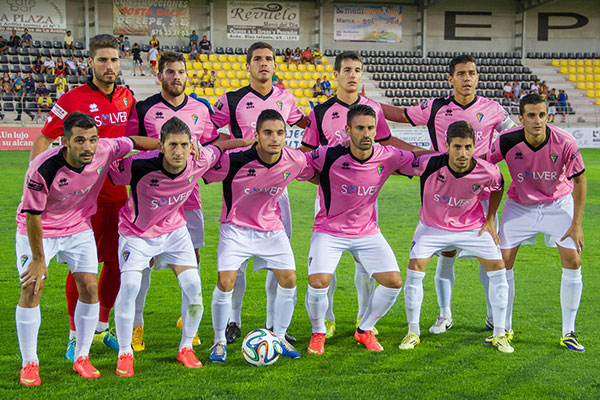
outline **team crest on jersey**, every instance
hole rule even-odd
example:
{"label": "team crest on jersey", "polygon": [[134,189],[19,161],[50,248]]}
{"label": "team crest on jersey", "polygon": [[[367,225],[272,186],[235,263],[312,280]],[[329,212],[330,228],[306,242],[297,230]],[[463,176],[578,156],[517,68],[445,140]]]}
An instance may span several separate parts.
{"label": "team crest on jersey", "polygon": [[98,112],[99,110],[97,104],[93,103],[89,104],[90,113],[91,112]]}
{"label": "team crest on jersey", "polygon": [[474,184],[473,187],[473,191],[476,192],[481,186],[482,185]]}
{"label": "team crest on jersey", "polygon": [[288,176],[289,178],[290,172],[291,171],[287,171],[287,170],[283,172],[283,176],[284,180],[287,180]]}
{"label": "team crest on jersey", "polygon": [[281,101],[277,101],[276,103],[279,109],[282,110],[283,104]]}
{"label": "team crest on jersey", "polygon": [[550,157],[552,162],[555,163],[557,161],[558,157],[558,155],[556,154],[551,154]]}
{"label": "team crest on jersey", "polygon": [[484,114],[482,113],[478,113],[477,112],[476,117],[479,123],[480,122],[481,122],[484,116]]}
{"label": "team crest on jersey", "polygon": [[189,183],[192,183],[194,179],[194,175],[192,175],[188,180]]}
{"label": "team crest on jersey", "polygon": [[27,255],[22,255],[20,259],[21,265],[21,267],[24,267],[27,262],[29,258]]}
{"label": "team crest on jersey", "polygon": [[194,125],[197,123],[198,119],[198,115],[194,114],[192,114],[192,118]]}
{"label": "team crest on jersey", "polygon": [[125,261],[127,262],[129,257],[131,253],[128,251],[124,251],[122,254]]}
{"label": "team crest on jersey", "polygon": [[377,171],[380,176],[382,174],[384,170],[384,166],[382,165],[378,165],[377,167]]}
{"label": "team crest on jersey", "polygon": [[100,173],[101,173],[104,168],[103,166],[99,166],[97,169],[98,176]]}
{"label": "team crest on jersey", "polygon": [[123,103],[124,103],[127,108],[128,106],[128,100],[127,98],[123,98]]}

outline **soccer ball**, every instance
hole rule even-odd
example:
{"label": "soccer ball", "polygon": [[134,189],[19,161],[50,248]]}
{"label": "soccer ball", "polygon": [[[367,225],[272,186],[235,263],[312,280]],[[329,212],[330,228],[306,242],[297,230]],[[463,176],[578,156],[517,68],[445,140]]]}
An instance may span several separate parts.
{"label": "soccer ball", "polygon": [[278,359],[283,350],[280,342],[276,336],[270,331],[266,329],[257,329],[247,334],[242,343],[242,353],[245,360],[251,365],[259,367],[274,364]]}

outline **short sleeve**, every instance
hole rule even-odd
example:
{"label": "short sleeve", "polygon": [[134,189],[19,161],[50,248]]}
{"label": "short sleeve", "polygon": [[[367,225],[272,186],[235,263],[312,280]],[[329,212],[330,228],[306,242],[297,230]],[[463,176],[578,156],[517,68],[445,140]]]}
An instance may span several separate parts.
{"label": "short sleeve", "polygon": [[504,157],[501,151],[501,147],[500,144],[502,140],[502,136],[499,136],[492,144],[489,152],[487,156],[486,155],[486,160],[494,164],[496,164],[501,161]]}
{"label": "short sleeve", "polygon": [[66,104],[66,99],[70,97],[67,95],[62,95],[57,101],[50,111],[49,116],[46,120],[45,124],[41,131],[44,135],[50,138],[55,139],[63,135],[63,124],[64,120],[71,111]]}
{"label": "short sleeve", "polygon": [[306,156],[308,166],[312,168],[315,172],[321,172],[325,163],[326,153],[329,147],[325,146],[322,146],[308,153],[305,153],[305,158]]}
{"label": "short sleeve", "polygon": [[224,153],[210,169],[203,174],[203,179],[205,183],[209,183],[220,182],[224,180],[227,176],[229,171],[230,161],[229,153]]}
{"label": "short sleeve", "polygon": [[501,173],[497,165],[492,164],[490,167],[490,173],[491,177],[490,178],[489,187],[491,191],[498,191],[503,187],[504,183],[503,175]]}
{"label": "short sleeve", "polygon": [[288,116],[286,121],[288,125],[292,126],[299,122],[299,121],[303,119],[304,115],[300,109],[297,105],[292,95],[289,91],[285,91],[288,96],[291,107],[290,112]]}
{"label": "short sleeve", "polygon": [[221,148],[213,145],[208,146],[200,148],[200,156],[196,163],[202,166],[203,171],[200,172],[203,173],[213,168],[218,162],[222,154]]}
{"label": "short sleeve", "polygon": [[565,172],[567,177],[571,179],[581,174],[585,171],[584,163],[579,149],[575,141],[569,141],[566,147],[565,152]]}
{"label": "short sleeve", "polygon": [[125,159],[121,159],[116,161],[111,164],[108,174],[109,178],[113,184],[117,186],[122,185],[129,185],[131,181],[131,167],[132,163],[137,157],[133,156]]}
{"label": "short sleeve", "polygon": [[107,143],[111,146],[112,152],[112,157],[109,158],[111,162],[125,156],[129,153],[134,149],[135,144],[134,140],[128,137],[121,137],[119,138],[111,139],[107,139]]}
{"label": "short sleeve", "polygon": [[230,122],[229,106],[228,104],[227,93],[224,93],[214,105],[214,112],[211,116],[212,121],[216,127],[221,128],[229,124]]}
{"label": "short sleeve", "polygon": [[517,124],[511,119],[509,114],[506,109],[499,104],[497,104],[497,117],[499,122],[495,125],[494,129],[498,132],[502,132],[517,126]]}
{"label": "short sleeve", "polygon": [[431,110],[433,103],[434,99],[430,99],[430,100],[414,106],[407,107],[405,110],[405,114],[409,122],[414,126],[419,126],[426,125],[429,119],[431,114]]}
{"label": "short sleeve", "polygon": [[140,124],[138,112],[138,107],[136,103],[136,106],[132,107],[131,115],[128,118],[125,132],[125,136],[147,136],[147,133],[142,123],[141,127]]}
{"label": "short sleeve", "polygon": [[375,107],[377,122],[375,141],[378,142],[388,140],[391,136],[391,131],[386,121],[385,116],[381,107],[378,102],[376,107]]}
{"label": "short sleeve", "polygon": [[404,151],[394,147],[390,146],[385,146],[386,150],[391,151],[392,155],[391,162],[392,160],[391,170],[395,171],[399,171],[401,174],[411,176],[413,175],[413,170],[411,166],[415,158],[415,154],[409,151]]}
{"label": "short sleeve", "polygon": [[316,118],[315,113],[313,108],[310,113],[308,119],[307,125],[304,132],[302,139],[302,145],[314,149],[318,148],[320,145],[319,135],[317,127]]}
{"label": "short sleeve", "polygon": [[[411,160],[410,157],[404,156],[404,161],[401,165],[397,170],[402,174],[408,176],[422,176],[426,169],[428,164],[431,157],[439,155],[438,153],[428,154],[423,155],[419,157],[415,157],[414,153],[405,151],[401,151],[406,154],[407,153],[413,155]],[[406,160],[410,160],[410,162],[406,162]],[[396,149],[398,151],[402,150]]]}
{"label": "short sleeve", "polygon": [[299,181],[306,181],[312,179],[315,175],[315,171],[313,167],[309,165],[306,155],[299,150],[294,150],[300,153],[298,156],[301,164],[300,170],[298,174],[295,179]]}
{"label": "short sleeve", "polygon": [[45,210],[49,189],[46,185],[46,182],[42,175],[36,170],[28,170],[26,176],[26,182],[23,194],[21,212],[29,212],[33,214],[40,214]]}

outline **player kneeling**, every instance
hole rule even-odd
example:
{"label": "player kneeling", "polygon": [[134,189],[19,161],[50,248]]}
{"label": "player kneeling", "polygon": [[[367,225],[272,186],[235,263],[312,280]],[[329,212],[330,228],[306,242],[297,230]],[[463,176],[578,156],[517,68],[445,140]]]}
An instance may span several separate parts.
{"label": "player kneeling", "polygon": [[200,278],[193,244],[186,226],[183,205],[203,174],[217,163],[222,150],[246,144],[246,140],[235,140],[219,143],[219,146],[209,146],[199,149],[199,158],[195,161],[191,155],[191,135],[188,126],[177,117],[173,117],[161,127],[161,152],[143,153],[127,158],[111,168],[109,177],[116,185],[130,185],[130,195],[125,206],[119,211],[119,260],[121,275],[121,284],[115,304],[115,319],[119,348],[119,355],[116,371],[117,375],[129,377],[134,375],[133,364],[132,335],[135,310],[135,300],[140,288],[143,270],[150,267],[150,261],[153,257],[155,270],[169,268],[176,274],[182,293],[181,314],[183,318],[183,327],[177,360],[189,368],[199,368],[203,365],[196,357],[191,345],[201,320],[203,308]]}
{"label": "player kneeling", "polygon": [[296,295],[296,273],[293,252],[282,221],[279,199],[290,182],[295,179],[304,180],[312,178],[315,173],[308,167],[304,153],[284,146],[286,134],[284,120],[278,111],[268,109],[261,112],[256,123],[256,144],[248,149],[223,155],[219,164],[204,176],[206,182],[223,182],[223,202],[217,259],[218,281],[212,296],[212,311],[214,339],[210,360],[214,362],[225,362],[227,358],[226,329],[231,315],[233,290],[238,271],[250,257],[254,257],[254,270],[267,269],[273,272],[277,280],[277,300],[274,307],[274,333],[281,342],[284,357],[297,358],[301,356],[285,338],[294,311]]}
{"label": "player kneeling", "polygon": [[[503,190],[503,178],[498,167],[484,160],[472,157],[475,146],[475,133],[470,124],[464,121],[458,121],[448,126],[447,137],[448,154],[428,155],[414,160],[412,173],[407,174],[421,177],[422,199],[421,218],[416,229],[410,251],[410,259],[405,286],[405,301],[408,324],[408,332],[399,347],[403,350],[412,349],[420,343],[420,313],[423,300],[423,282],[426,267],[432,256],[441,252],[455,249],[460,251],[462,258],[477,258],[486,270],[489,278],[489,295],[495,324],[493,337],[489,341],[502,352],[510,353],[514,351],[505,333],[505,327],[501,322],[505,320],[508,290],[505,267],[499,247],[499,240],[494,223],[496,211],[501,201]],[[488,213],[486,217],[480,199],[486,189],[491,190]]]}

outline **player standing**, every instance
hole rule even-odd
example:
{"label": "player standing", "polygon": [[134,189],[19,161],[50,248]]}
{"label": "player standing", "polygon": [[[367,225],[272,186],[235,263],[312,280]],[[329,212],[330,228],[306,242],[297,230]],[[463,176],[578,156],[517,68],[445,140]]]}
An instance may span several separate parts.
{"label": "player standing", "polygon": [[393,172],[412,162],[414,155],[390,146],[373,146],[377,124],[375,111],[368,105],[358,104],[350,107],[347,116],[346,133],[350,139],[350,146],[321,147],[307,155],[310,165],[319,175],[319,190],[320,208],[315,220],[308,261],[309,284],[307,298],[307,309],[313,332],[308,349],[309,353],[320,354],[324,352],[325,332],[325,314],[328,307],[327,293],[330,282],[343,252],[350,251],[363,267],[379,284],[374,291],[368,306],[354,336],[356,341],[365,345],[367,349],[380,352],[383,348],[372,333],[378,320],[385,315],[395,302],[402,284],[399,268],[393,251],[381,233],[377,223],[375,204],[381,187]]}
{"label": "player standing", "polygon": [[578,147],[572,135],[557,127],[547,124],[548,115],[546,99],[537,94],[530,94],[520,99],[519,116],[522,126],[503,133],[493,145],[488,159],[495,163],[505,159],[512,179],[499,230],[503,257],[507,270],[509,288],[506,329],[512,331],[512,311],[514,299],[514,275],[513,268],[520,245],[535,243],[536,233],[544,233],[546,246],[557,247],[561,258],[562,270],[560,299],[562,312],[562,336],[560,344],[573,351],[582,352],[586,349],[578,341],[575,335],[575,321],[580,302],[582,289],[581,257],[584,241],[582,227],[582,219],[587,187],[584,164]]}
{"label": "player standing", "polygon": [[[302,140],[301,150],[310,151],[322,146],[335,146],[349,139],[345,129],[349,107],[355,104],[362,104],[369,105],[376,113],[377,123],[375,141],[383,145],[393,145],[404,150],[419,150],[419,148],[408,144],[392,136],[379,103],[359,95],[358,89],[361,83],[363,74],[363,64],[361,56],[356,51],[345,51],[336,56],[334,67],[334,77],[338,84],[336,95],[325,102],[314,107],[311,111]],[[375,280],[369,276],[362,265],[355,258],[355,285],[357,290],[358,308],[356,326],[360,323],[369,302],[370,297],[374,289]],[[325,322],[327,330],[327,339],[334,335],[335,329],[335,317],[333,313],[333,298],[336,285],[336,275],[333,274],[328,293],[328,306]],[[319,200],[318,198],[315,205],[315,215],[318,211]],[[377,329],[373,331],[377,336]]]}
{"label": "player standing", "polygon": [[[94,36],[90,41],[90,66],[93,72],[93,77],[89,82],[71,90],[63,95],[52,109],[44,127],[34,142],[31,153],[31,159],[46,149],[57,138],[63,134],[63,121],[68,114],[75,111],[80,111],[92,116],[98,128],[99,138],[116,138],[124,135],[127,120],[135,104],[135,100],[129,89],[115,84],[120,69],[119,50],[119,42],[114,36],[103,34]],[[98,211],[92,218],[92,225],[97,246],[98,260],[104,263],[99,280],[100,315],[94,341],[102,342],[112,349],[118,349],[117,340],[109,329],[108,319],[119,288],[118,243],[117,223],[119,210],[125,203],[127,195],[125,187],[116,187],[107,179],[98,198]],[[66,282],[66,293],[70,326],[69,340],[65,357],[72,360],[75,347],[75,332],[74,315],[79,291],[70,272]]]}
{"label": "player standing", "polygon": [[[173,116],[161,128],[160,151],[136,155],[127,158],[112,166],[108,176],[116,185],[130,185],[130,195],[125,206],[119,211],[119,256],[121,275],[121,282],[115,306],[115,318],[119,348],[119,355],[116,372],[120,376],[129,377],[134,376],[132,338],[136,298],[140,287],[143,269],[150,269],[150,260],[154,258],[155,270],[170,268],[177,277],[182,293],[181,314],[183,318],[183,328],[177,359],[188,368],[201,368],[202,364],[196,357],[191,343],[198,329],[203,309],[200,278],[194,248],[186,224],[183,206],[205,172],[217,163],[221,154],[220,147],[211,146],[199,149],[199,160],[194,160],[190,154],[192,145],[190,129],[185,122]],[[247,141],[239,140],[220,144],[225,149],[245,145]]]}
{"label": "player standing", "polygon": [[97,378],[101,375],[90,363],[88,356],[99,314],[99,304],[97,286],[98,261],[90,219],[97,209],[97,199],[111,163],[134,149],[134,138],[99,139],[95,121],[89,116],[75,111],[65,118],[63,130],[66,145],[44,151],[30,163],[26,176],[21,203],[18,208],[16,242],[17,266],[21,280],[21,293],[15,315],[19,345],[22,357],[21,384],[31,386],[40,384],[37,340],[41,319],[39,305],[45,280],[48,276],[48,264],[55,255],[60,256],[67,264],[79,289],[74,321],[77,335],[73,369],[85,378]]}
{"label": "player standing", "polygon": [[[475,132],[468,122],[458,121],[448,126],[446,144],[449,153],[424,156],[414,160],[410,168],[400,170],[403,174],[421,177],[421,201],[420,220],[415,231],[410,251],[410,258],[405,286],[405,300],[408,325],[408,332],[399,347],[403,350],[412,349],[420,342],[420,312],[423,299],[423,282],[426,267],[433,255],[444,250],[453,249],[461,251],[461,257],[478,259],[486,270],[489,281],[488,291],[494,319],[494,335],[488,340],[502,352],[513,353],[502,322],[506,314],[508,287],[494,219],[503,194],[503,178],[498,167],[482,159],[473,157],[475,146]],[[488,210],[485,212],[480,200],[487,188],[491,192]]]}
{"label": "player standing", "polygon": [[[453,96],[432,99],[419,105],[409,107],[405,109],[382,104],[386,118],[396,122],[409,123],[414,126],[427,126],[433,150],[440,152],[446,151],[446,132],[450,124],[456,121],[468,121],[475,131],[475,155],[484,158],[487,154],[494,138],[494,131],[501,132],[516,126],[504,108],[495,101],[476,95],[476,90],[479,79],[475,60],[471,55],[462,55],[453,58],[450,63],[448,80],[453,88]],[[454,263],[456,259],[456,251],[451,252],[442,252],[437,261],[435,280],[436,291],[440,308],[440,315],[430,329],[430,333],[439,334],[453,327],[451,303],[454,280]],[[486,268],[479,264],[479,277],[485,291],[487,310],[486,327],[493,329],[492,309],[487,289],[489,285]],[[482,197],[485,210],[488,206],[489,192]]]}
{"label": "player standing", "polygon": [[293,252],[282,221],[279,199],[287,185],[294,179],[306,180],[303,174],[314,175],[307,165],[306,158],[301,151],[285,147],[286,130],[283,118],[279,112],[274,110],[262,110],[256,123],[256,144],[247,150],[223,155],[218,165],[204,175],[205,182],[223,182],[223,206],[220,220],[221,224],[217,259],[218,281],[212,296],[212,314],[215,337],[210,360],[216,362],[225,362],[227,357],[226,331],[232,310],[231,303],[237,272],[250,257],[254,257],[254,270],[267,269],[272,271],[277,281],[277,300],[274,306],[273,331],[281,342],[284,356],[296,358],[301,356],[286,339],[285,335],[293,316],[296,294],[296,273]]}
{"label": "player standing", "polygon": [[[161,92],[137,103],[127,124],[126,135],[134,135],[146,136],[159,139],[161,128],[165,122],[176,116],[186,124],[190,131],[193,143],[199,146],[214,143],[220,136],[211,120],[212,109],[206,101],[187,96],[184,91],[187,83],[187,74],[185,60],[182,54],[167,50],[163,52],[158,63],[158,70],[157,77],[161,84]],[[201,200],[199,188],[195,187],[183,207],[187,223],[186,226],[190,234],[194,247],[197,260],[199,261],[198,249],[204,247],[204,221],[201,206]],[[136,307],[132,345],[134,351],[142,351],[145,347],[143,340],[143,313],[145,301],[150,282],[151,269],[147,268],[142,271],[143,276],[138,296],[136,300]],[[180,318],[177,325],[182,327]],[[198,344],[197,336],[193,344]]]}
{"label": "player standing", "polygon": [[[263,42],[257,42],[248,47],[246,69],[250,75],[250,84],[236,91],[225,93],[215,105],[215,112],[211,118],[217,127],[229,126],[231,137],[253,139],[256,128],[256,115],[266,109],[272,109],[278,111],[289,126],[296,125],[302,128],[306,127],[306,118],[299,109],[291,92],[274,87],[272,83],[272,78],[276,70],[274,49],[270,44]],[[241,309],[246,286],[245,265],[239,269],[233,293],[231,319],[227,329],[228,343],[233,343],[241,334]],[[268,271],[266,280],[267,308],[266,328],[273,328],[274,309],[277,290],[277,280],[271,271]],[[286,189],[280,198],[280,206],[283,222],[288,238],[291,237],[291,213],[287,191]],[[288,340],[295,341],[293,337],[287,335]]]}

